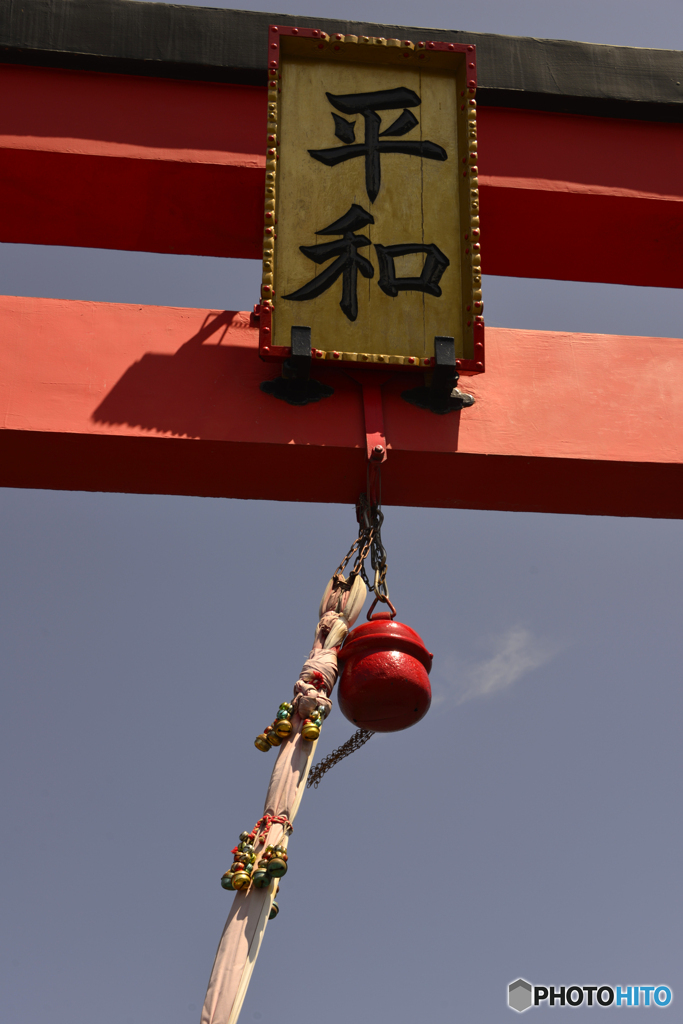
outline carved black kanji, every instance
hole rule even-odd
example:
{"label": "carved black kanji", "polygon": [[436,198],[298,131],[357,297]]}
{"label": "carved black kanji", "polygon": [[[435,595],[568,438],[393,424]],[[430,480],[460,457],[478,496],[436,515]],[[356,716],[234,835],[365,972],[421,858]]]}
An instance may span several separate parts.
{"label": "carved black kanji", "polygon": [[370,261],[358,253],[358,249],[372,244],[366,236],[353,233],[367,225],[374,223],[374,218],[359,205],[353,203],[347,213],[329,226],[315,233],[318,235],[343,235],[341,239],[312,246],[300,246],[300,251],[317,264],[321,264],[336,256],[335,262],[298,290],[282,297],[294,301],[306,301],[320,296],[343,274],[340,308],[351,322],[356,321],[358,313],[357,292],[357,277],[358,271],[367,279],[374,277],[374,269]]}
{"label": "carved black kanji", "polygon": [[365,157],[366,190],[371,202],[375,201],[381,186],[381,155],[390,153],[412,155],[434,160],[445,161],[448,157],[446,151],[440,146],[430,141],[379,141],[386,136],[402,136],[413,130],[418,124],[417,118],[406,108],[385,131],[380,132],[381,118],[376,111],[420,106],[422,99],[412,90],[403,87],[394,89],[343,95],[326,94],[329,101],[336,109],[348,115],[359,114],[363,116],[365,124],[364,143],[355,143],[355,122],[349,122],[336,114],[332,114],[335,125],[335,135],[344,145],[327,149],[309,150],[309,154],[315,159],[328,166],[334,166],[347,160],[359,157]]}
{"label": "carved black kanji", "polygon": [[[389,296],[396,297],[400,291],[421,291],[440,298],[442,292],[439,282],[450,261],[435,244],[416,244],[407,243],[388,246],[375,245],[379,267],[379,287]],[[421,275],[417,277],[396,277],[394,258],[415,253],[425,253],[426,257]]]}

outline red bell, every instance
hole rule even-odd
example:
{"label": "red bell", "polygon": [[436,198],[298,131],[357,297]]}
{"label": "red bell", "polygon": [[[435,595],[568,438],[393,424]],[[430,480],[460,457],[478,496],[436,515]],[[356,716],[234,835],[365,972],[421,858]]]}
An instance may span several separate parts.
{"label": "red bell", "polygon": [[428,674],[431,669],[433,655],[428,652],[418,634],[404,623],[391,621],[389,613],[381,613],[351,631],[338,656],[342,667],[338,691],[339,707],[346,718],[362,729],[384,732],[391,732],[407,728],[421,720],[431,705],[431,691]]}

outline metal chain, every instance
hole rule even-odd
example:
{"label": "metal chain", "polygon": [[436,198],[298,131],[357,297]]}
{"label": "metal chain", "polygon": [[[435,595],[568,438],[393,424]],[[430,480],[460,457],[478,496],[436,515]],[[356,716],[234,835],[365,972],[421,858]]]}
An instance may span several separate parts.
{"label": "metal chain", "polygon": [[313,787],[317,788],[324,774],[341,760],[362,747],[375,733],[369,730],[358,729],[347,741],[324,758],[312,768],[307,781],[307,788]]}
{"label": "metal chain", "polygon": [[[335,572],[334,577],[344,589],[348,590],[359,573],[369,589],[380,602],[388,603],[389,593],[386,581],[387,571],[387,554],[382,542],[381,531],[384,518],[380,502],[372,503],[366,494],[361,494],[356,509],[359,531],[358,536]],[[371,583],[365,568],[365,561],[369,554],[374,577]],[[341,577],[349,561],[356,556],[348,578],[342,582]]]}
{"label": "metal chain", "polygon": [[373,586],[368,585],[379,601],[387,603],[389,596],[388,588],[386,583],[387,569],[387,555],[381,539],[381,529],[384,519],[380,506],[374,506],[372,510],[373,516],[373,533],[370,556],[372,569],[374,570]]}

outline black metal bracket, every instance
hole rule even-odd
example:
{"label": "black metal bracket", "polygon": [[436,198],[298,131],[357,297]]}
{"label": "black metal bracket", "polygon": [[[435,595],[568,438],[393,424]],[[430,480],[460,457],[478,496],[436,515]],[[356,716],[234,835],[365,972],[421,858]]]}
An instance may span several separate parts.
{"label": "black metal bracket", "polygon": [[458,391],[456,386],[459,378],[456,366],[455,345],[453,338],[439,336],[435,338],[435,365],[430,386],[415,387],[402,392],[402,397],[406,402],[440,415],[459,410],[473,405],[475,400],[472,395]]}
{"label": "black metal bracket", "polygon": [[310,378],[310,372],[312,360],[311,335],[311,327],[293,326],[291,330],[291,355],[283,364],[281,376],[270,381],[264,381],[259,385],[262,391],[291,405],[302,406],[330,397],[335,389]]}

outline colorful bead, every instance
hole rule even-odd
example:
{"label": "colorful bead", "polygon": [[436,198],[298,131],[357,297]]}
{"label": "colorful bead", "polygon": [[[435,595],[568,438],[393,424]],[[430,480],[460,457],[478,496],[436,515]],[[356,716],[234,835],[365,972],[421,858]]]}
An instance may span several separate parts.
{"label": "colorful bead", "polygon": [[233,888],[237,890],[241,890],[249,885],[250,878],[248,873],[245,871],[238,871],[233,874],[232,881]]}
{"label": "colorful bead", "polygon": [[234,888],[232,881],[232,876],[230,872],[225,872],[221,879],[221,885],[224,889],[229,890],[233,890]]}

